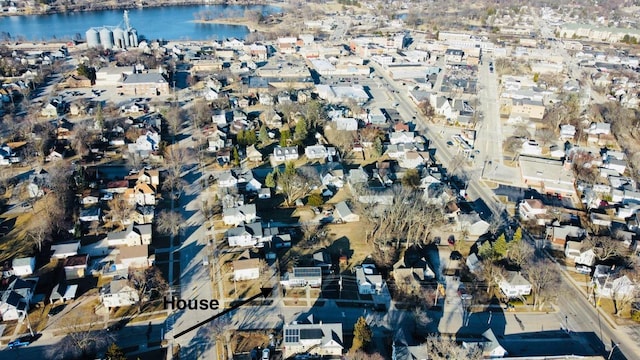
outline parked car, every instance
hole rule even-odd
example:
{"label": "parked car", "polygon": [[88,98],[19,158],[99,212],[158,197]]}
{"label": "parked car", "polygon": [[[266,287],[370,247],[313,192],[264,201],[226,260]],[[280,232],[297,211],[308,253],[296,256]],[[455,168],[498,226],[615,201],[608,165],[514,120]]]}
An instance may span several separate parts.
{"label": "parked car", "polygon": [[262,352],[262,360],[269,360],[270,358],[270,350],[268,348],[264,348]]}
{"label": "parked car", "polygon": [[33,335],[29,335],[21,337],[8,343],[7,348],[12,349],[27,346],[38,339],[41,335],[42,334],[37,334]]}

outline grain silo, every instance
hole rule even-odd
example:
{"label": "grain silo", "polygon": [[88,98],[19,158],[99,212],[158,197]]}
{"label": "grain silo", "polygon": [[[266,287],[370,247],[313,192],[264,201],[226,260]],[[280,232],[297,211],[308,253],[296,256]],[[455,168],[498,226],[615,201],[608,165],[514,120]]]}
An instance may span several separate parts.
{"label": "grain silo", "polygon": [[134,27],[129,30],[130,34],[130,38],[131,46],[134,47],[138,47],[139,43],[137,31]]}
{"label": "grain silo", "polygon": [[96,47],[100,45],[100,36],[98,31],[94,28],[91,28],[87,30],[85,34],[88,47]]}
{"label": "grain silo", "polygon": [[112,29],[112,31],[115,48],[123,49],[127,47],[126,46],[125,36],[128,37],[122,29],[118,27]]}
{"label": "grain silo", "polygon": [[113,49],[114,47],[114,43],[113,34],[112,30],[106,27],[102,27],[99,32],[100,38],[100,42],[103,48],[106,49]]}

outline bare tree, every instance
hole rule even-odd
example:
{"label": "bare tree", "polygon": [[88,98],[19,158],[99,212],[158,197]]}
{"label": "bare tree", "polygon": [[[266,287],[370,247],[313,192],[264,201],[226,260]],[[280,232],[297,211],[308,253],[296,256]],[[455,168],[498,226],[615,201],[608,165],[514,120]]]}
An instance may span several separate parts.
{"label": "bare tree", "polygon": [[499,214],[493,214],[490,219],[488,231],[494,238],[500,233],[502,229],[505,224],[504,218]]}
{"label": "bare tree", "polygon": [[535,309],[542,310],[547,303],[553,301],[558,297],[561,281],[557,266],[546,258],[539,258],[526,264],[524,270],[527,277],[532,287],[532,292],[534,304],[533,305]]}
{"label": "bare tree", "polygon": [[428,100],[423,100],[418,104],[418,108],[423,115],[430,121],[432,121],[434,116],[435,116],[435,111],[431,104]]}
{"label": "bare tree", "polygon": [[131,219],[131,215],[135,209],[135,205],[123,196],[116,196],[112,199],[107,202],[108,206],[108,210],[106,210],[106,214],[109,216],[112,223],[113,224],[119,223],[122,228],[126,224],[124,223]]}
{"label": "bare tree", "polygon": [[490,294],[493,289],[497,287],[504,274],[504,268],[501,266],[494,263],[489,259],[485,259],[483,262],[482,271],[482,276],[487,286],[487,293]]}
{"label": "bare tree", "polygon": [[536,137],[542,146],[549,146],[556,138],[556,136],[553,130],[549,129],[541,129],[536,131]]}
{"label": "bare tree", "polygon": [[114,340],[106,330],[102,329],[103,325],[99,318],[93,315],[86,316],[82,315],[77,315],[70,319],[66,319],[64,323],[63,330],[67,335],[47,351],[47,358],[56,360],[71,359],[88,358],[105,349]]}
{"label": "bare tree", "polygon": [[31,240],[34,244],[39,253],[42,249],[42,244],[46,241],[50,234],[52,229],[51,222],[46,217],[40,216],[34,216],[30,222],[25,237]]}
{"label": "bare tree", "polygon": [[310,193],[313,189],[315,187],[319,185],[319,181],[317,176],[313,176],[305,168],[296,169],[294,163],[287,163],[285,166],[285,170],[281,173],[277,173],[276,181],[281,193],[284,195],[286,205],[290,206],[298,199],[302,198]]}
{"label": "bare tree", "polygon": [[433,334],[427,337],[426,342],[422,345],[430,354],[430,359],[437,360],[456,359],[479,360],[483,359],[483,354],[479,347],[464,347],[457,345],[455,341]]}
{"label": "bare tree", "polygon": [[159,215],[156,222],[157,226],[157,231],[171,236],[177,236],[180,232],[180,230],[183,226],[185,221],[183,217],[179,212],[175,211],[167,210],[163,210]]}
{"label": "bare tree", "polygon": [[586,241],[589,245],[593,247],[596,256],[600,261],[604,261],[617,256],[623,255],[626,252],[621,241],[612,238],[608,236],[590,236]]}
{"label": "bare tree", "polygon": [[531,134],[525,124],[519,124],[515,126],[513,134],[516,137],[529,139],[531,138]]}
{"label": "bare tree", "polygon": [[138,295],[138,313],[142,311],[143,306],[150,301],[162,297],[168,289],[168,285],[159,268],[153,266],[143,270],[130,269],[129,274],[129,280],[135,289]]}
{"label": "bare tree", "polygon": [[163,187],[168,190],[172,191],[173,195],[180,193],[186,185],[186,182],[181,178],[183,166],[191,161],[191,155],[187,150],[174,146],[169,146],[164,153],[164,161],[166,170],[166,175],[163,183]]}
{"label": "bare tree", "polygon": [[521,269],[526,263],[532,259],[534,252],[533,248],[527,241],[521,240],[514,243],[514,242],[509,243],[509,247],[507,253],[507,257],[511,263],[515,265]]}
{"label": "bare tree", "polygon": [[78,155],[85,156],[87,155],[90,149],[93,138],[93,133],[89,131],[89,129],[86,122],[75,125],[73,131],[74,132],[73,137],[71,142],[71,146]]}
{"label": "bare tree", "polygon": [[184,115],[181,109],[177,107],[171,107],[167,112],[165,118],[166,124],[167,122],[168,129],[172,137],[172,143],[175,143],[175,138],[182,126],[184,121]]}

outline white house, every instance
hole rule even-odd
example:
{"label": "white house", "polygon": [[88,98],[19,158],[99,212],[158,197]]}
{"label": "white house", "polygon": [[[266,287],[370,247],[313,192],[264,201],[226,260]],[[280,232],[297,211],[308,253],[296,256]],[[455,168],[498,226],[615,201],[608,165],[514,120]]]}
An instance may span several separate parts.
{"label": "white house", "polygon": [[358,128],[358,122],[356,119],[352,118],[347,118],[339,117],[334,120],[336,124],[336,130],[343,131],[356,131]]}
{"label": "white house", "polygon": [[411,132],[404,131],[400,132],[393,132],[389,134],[389,142],[393,145],[404,143],[405,144],[414,143],[415,141],[415,136],[414,132]]}
{"label": "white house", "polygon": [[377,270],[374,265],[370,264],[364,264],[356,269],[356,279],[358,290],[360,294],[379,294],[382,290],[384,283],[382,277]]}
{"label": "white house", "polygon": [[595,274],[593,280],[596,284],[595,288],[596,295],[607,298],[612,298],[621,299],[633,296],[636,291],[637,287],[626,275],[613,279],[613,277],[605,276],[595,277]]}
{"label": "white house", "polygon": [[17,258],[13,259],[12,264],[12,271],[15,276],[27,276],[33,274],[35,267],[36,261],[35,257],[28,257],[26,258]]}
{"label": "white house", "polygon": [[283,340],[282,344],[283,354],[283,358],[289,358],[297,354],[308,353],[312,355],[327,356],[342,356],[344,349],[342,327],[342,323],[322,323],[314,324],[311,317],[311,323],[305,323],[297,322],[283,326]]}
{"label": "white house", "polygon": [[499,281],[499,287],[501,291],[506,297],[511,298],[517,298],[531,293],[531,286],[530,282],[523,277],[519,272],[513,271],[508,271]]}
{"label": "white house", "polygon": [[238,180],[236,176],[234,175],[232,171],[225,171],[218,176],[218,186],[222,188],[232,188],[237,186]]}
{"label": "white house", "polygon": [[255,222],[246,224],[242,223],[236,227],[226,230],[226,236],[230,247],[236,247],[255,246],[258,242],[262,240],[263,235],[262,226],[260,222]]}
{"label": "white house", "polygon": [[29,304],[33,296],[35,287],[37,282],[32,279],[28,280],[24,280],[16,277],[3,291],[0,291],[0,318],[4,321],[18,320],[22,321],[27,314],[29,308]]}
{"label": "white house", "polygon": [[291,272],[286,272],[280,282],[285,288],[303,287],[307,286],[317,288],[321,287],[322,283],[322,267],[294,267]]}
{"label": "white house", "polygon": [[138,292],[131,286],[129,285],[128,280],[122,279],[120,280],[113,280],[102,288],[100,292],[100,299],[103,305],[107,308],[135,305],[139,300]]}
{"label": "white house", "polygon": [[311,160],[316,159],[325,159],[328,155],[327,149],[325,146],[321,145],[314,145],[310,146],[305,147],[305,154],[307,158]]}
{"label": "white house", "polygon": [[539,217],[543,216],[547,213],[547,209],[541,201],[537,199],[525,199],[521,201],[518,207],[518,212],[521,220],[526,221],[531,220],[535,220]]}
{"label": "white house", "polygon": [[146,268],[150,266],[150,262],[148,250],[148,245],[140,245],[136,246],[123,246],[118,248],[118,253],[116,256],[116,269],[120,270],[124,269],[135,268]]}
{"label": "white house", "polygon": [[233,261],[232,265],[233,267],[234,281],[240,281],[251,280],[256,279],[260,277],[260,261],[256,258],[251,259],[241,259]]}
{"label": "white house", "polygon": [[591,267],[595,265],[596,261],[596,255],[594,250],[593,249],[589,249],[581,252],[578,256],[574,258],[574,262],[577,264],[589,266]]}
{"label": "white house", "polygon": [[296,160],[299,158],[298,149],[295,145],[292,147],[276,147],[273,152],[273,157],[274,161],[279,162]]}
{"label": "white house", "polygon": [[108,233],[107,236],[108,245],[113,247],[120,246],[129,246],[150,245],[152,240],[152,229],[150,224],[140,225],[136,225],[130,224],[127,228],[121,231],[117,231]]}
{"label": "white house", "polygon": [[225,225],[234,225],[236,226],[243,222],[246,223],[250,223],[254,221],[257,217],[255,204],[248,204],[240,206],[231,208],[227,208],[223,210],[223,221]]}
{"label": "white house", "polygon": [[345,201],[340,201],[342,202],[337,203],[335,207],[334,213],[338,219],[342,220],[344,222],[355,222],[359,221],[359,215],[353,213]]}

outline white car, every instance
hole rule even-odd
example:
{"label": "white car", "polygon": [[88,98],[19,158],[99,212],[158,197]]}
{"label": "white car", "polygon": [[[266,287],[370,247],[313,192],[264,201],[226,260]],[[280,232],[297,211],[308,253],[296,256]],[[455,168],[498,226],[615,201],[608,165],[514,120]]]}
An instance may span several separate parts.
{"label": "white car", "polygon": [[270,358],[270,350],[268,348],[264,348],[262,352],[262,360],[269,360]]}

